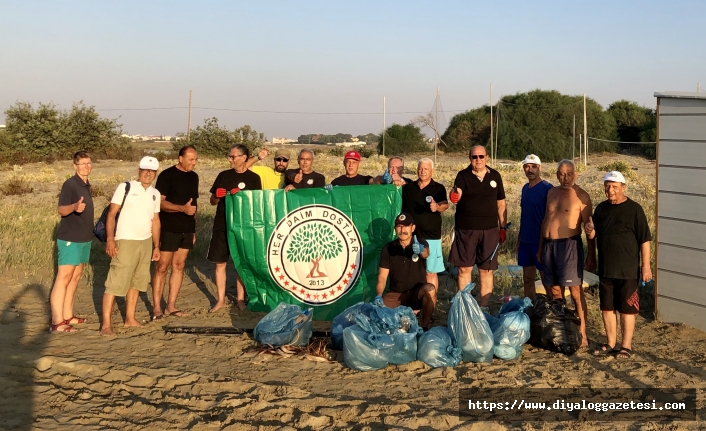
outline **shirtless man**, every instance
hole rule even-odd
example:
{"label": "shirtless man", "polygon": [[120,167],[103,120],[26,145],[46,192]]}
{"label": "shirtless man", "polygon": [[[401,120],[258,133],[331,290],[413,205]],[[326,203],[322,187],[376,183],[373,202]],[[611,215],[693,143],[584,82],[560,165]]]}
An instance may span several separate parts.
{"label": "shirtless man", "polygon": [[[543,284],[550,287],[553,299],[564,299],[564,288],[569,287],[571,295],[576,307],[576,311],[581,320],[580,327],[582,338],[582,347],[588,347],[588,338],[586,332],[587,308],[585,297],[582,288],[584,264],[584,253],[581,235],[581,227],[589,222],[592,212],[592,205],[589,195],[575,183],[578,176],[572,160],[563,160],[558,163],[557,175],[560,185],[552,188],[547,195],[547,207],[541,230],[536,260],[544,265]],[[584,265],[589,272],[595,270],[596,262],[594,240],[588,239],[588,254]]]}

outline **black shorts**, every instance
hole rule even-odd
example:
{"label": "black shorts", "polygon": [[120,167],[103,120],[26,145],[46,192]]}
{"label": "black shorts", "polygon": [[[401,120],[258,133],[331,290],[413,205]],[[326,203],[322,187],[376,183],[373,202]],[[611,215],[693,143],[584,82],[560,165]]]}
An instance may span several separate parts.
{"label": "black shorts", "polygon": [[545,239],[541,254],[542,262],[544,269],[542,280],[544,286],[559,286],[563,287],[582,286],[583,282],[584,257],[583,243],[580,234],[569,238],[557,239]]}
{"label": "black shorts", "polygon": [[599,290],[600,304],[601,311],[617,311],[622,314],[639,314],[639,304],[638,279],[619,279],[605,278],[601,277]]}
{"label": "black shorts", "polygon": [[160,237],[160,250],[166,252],[175,252],[179,249],[192,249],[194,241],[194,233],[161,232]]}
{"label": "black shorts", "polygon": [[208,251],[207,258],[210,262],[217,263],[223,263],[227,262],[230,256],[229,247],[227,239],[227,235],[225,231],[213,231]]}
{"label": "black shorts", "polygon": [[472,267],[476,264],[480,269],[489,270],[498,270],[498,251],[500,242],[499,233],[499,228],[493,228],[485,230],[454,229],[454,240],[452,244],[449,256],[449,262],[458,267]]}
{"label": "black shorts", "polygon": [[423,296],[420,295],[421,290],[428,286],[434,286],[427,283],[417,283],[413,288],[404,292],[389,292],[383,295],[383,303],[389,308],[395,308],[401,305],[409,307],[415,310],[421,310],[423,307]]}

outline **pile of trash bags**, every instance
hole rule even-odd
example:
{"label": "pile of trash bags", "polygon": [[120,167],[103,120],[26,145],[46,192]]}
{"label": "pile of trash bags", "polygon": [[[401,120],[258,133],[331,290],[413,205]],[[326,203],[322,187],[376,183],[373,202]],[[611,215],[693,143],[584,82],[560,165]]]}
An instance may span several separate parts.
{"label": "pile of trash bags", "polygon": [[582,336],[580,332],[580,320],[575,311],[566,308],[566,303],[563,299],[551,300],[545,295],[537,294],[533,306],[528,311],[530,318],[530,337],[529,341],[531,345],[570,356],[577,352],[582,342]]}
{"label": "pile of trash bags", "polygon": [[260,320],[254,329],[254,339],[262,344],[273,346],[293,345],[296,346],[304,346],[308,345],[313,333],[313,309],[302,310],[299,306],[285,303],[280,303],[277,307]]}
{"label": "pile of trash bags", "polygon": [[530,339],[530,318],[524,311],[532,306],[532,302],[530,298],[514,298],[503,305],[496,316],[486,314],[486,318],[492,331],[494,340],[493,355],[499,359],[508,360],[515,360],[522,354],[523,345]]}

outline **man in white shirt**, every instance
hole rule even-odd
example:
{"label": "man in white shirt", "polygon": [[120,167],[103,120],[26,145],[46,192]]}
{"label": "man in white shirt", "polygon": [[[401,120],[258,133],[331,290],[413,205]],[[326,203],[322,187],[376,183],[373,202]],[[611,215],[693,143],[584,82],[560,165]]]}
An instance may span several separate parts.
{"label": "man in white shirt", "polygon": [[[126,308],[125,327],[138,327],[143,326],[134,318],[139,292],[146,292],[150,282],[150,262],[160,260],[160,219],[157,215],[160,210],[161,199],[160,194],[151,184],[155,179],[159,165],[157,159],[147,156],[140,161],[137,181],[130,181],[130,186],[126,196],[126,183],[121,183],[117,188],[112,198],[106,222],[107,239],[106,244],[106,252],[112,259],[105,285],[106,289],[103,297],[101,335],[107,336],[114,335],[111,325],[111,316],[116,296],[126,297]],[[116,230],[116,217],[120,211],[119,217]]]}

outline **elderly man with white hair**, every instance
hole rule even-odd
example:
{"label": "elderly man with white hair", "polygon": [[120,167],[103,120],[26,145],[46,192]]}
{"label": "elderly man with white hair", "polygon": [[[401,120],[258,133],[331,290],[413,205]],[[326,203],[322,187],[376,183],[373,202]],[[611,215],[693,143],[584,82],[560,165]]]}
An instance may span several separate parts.
{"label": "elderly man with white hair", "polygon": [[426,157],[418,161],[417,169],[418,179],[404,186],[402,196],[402,211],[409,213],[413,216],[416,227],[415,233],[417,239],[423,239],[428,242],[430,254],[426,261],[426,280],[438,290],[438,273],[444,271],[444,266],[441,245],[441,228],[442,220],[441,213],[449,208],[445,187],[432,179],[434,167],[433,161]]}
{"label": "elderly man with white hair", "polygon": [[[613,354],[620,359],[629,359],[632,355],[632,341],[635,324],[635,318],[639,311],[638,277],[642,279],[643,283],[653,279],[650,264],[650,248],[651,234],[643,208],[637,203],[626,196],[626,182],[622,173],[617,171],[607,172],[603,179],[606,199],[596,207],[592,217],[584,227],[588,238],[595,238],[598,250],[598,274],[600,278],[600,307],[606,333],[607,342],[593,351],[594,356]],[[618,313],[620,314],[621,340],[621,348],[616,350]]]}

